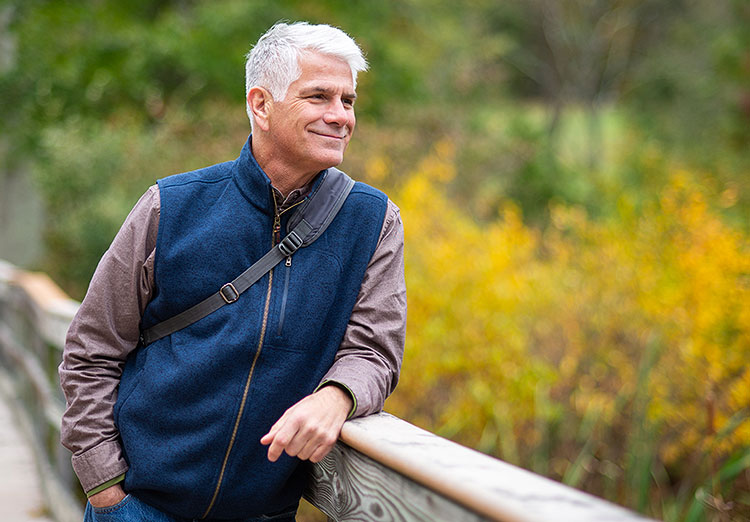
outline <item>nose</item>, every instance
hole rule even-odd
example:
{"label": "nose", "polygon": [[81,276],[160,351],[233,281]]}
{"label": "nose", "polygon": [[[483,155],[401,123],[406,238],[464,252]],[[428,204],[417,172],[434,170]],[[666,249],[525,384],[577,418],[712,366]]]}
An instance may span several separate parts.
{"label": "nose", "polygon": [[326,112],[324,116],[324,121],[329,124],[334,124],[340,126],[346,125],[349,120],[351,108],[347,107],[342,99],[338,98],[333,98],[329,104]]}

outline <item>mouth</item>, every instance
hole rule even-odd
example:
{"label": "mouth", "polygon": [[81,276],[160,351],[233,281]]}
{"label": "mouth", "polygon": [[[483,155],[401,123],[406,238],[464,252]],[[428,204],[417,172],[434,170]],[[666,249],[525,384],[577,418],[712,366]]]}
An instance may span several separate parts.
{"label": "mouth", "polygon": [[346,138],[348,134],[343,134],[341,135],[333,133],[327,132],[313,131],[309,131],[312,133],[318,136],[325,138],[333,139],[338,140],[342,140]]}

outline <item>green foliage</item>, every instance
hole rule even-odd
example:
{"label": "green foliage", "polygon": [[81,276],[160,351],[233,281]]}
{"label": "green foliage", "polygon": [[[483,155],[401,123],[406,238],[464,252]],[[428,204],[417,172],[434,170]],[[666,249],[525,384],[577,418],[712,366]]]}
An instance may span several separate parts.
{"label": "green foliage", "polygon": [[56,217],[47,221],[46,238],[48,253],[43,268],[55,277],[71,295],[81,299],[97,262],[108,246],[128,212],[143,192],[159,178],[173,173],[190,170],[235,157],[247,136],[246,117],[238,106],[236,118],[221,117],[234,109],[220,104],[203,106],[203,116],[212,116],[210,124],[193,118],[182,109],[173,110],[169,119],[158,125],[151,125],[132,117],[130,112],[112,114],[106,122],[74,116],[46,128],[40,135],[34,174],[50,215]]}
{"label": "green foliage", "polygon": [[676,520],[698,513],[743,518],[750,507],[738,501],[746,487],[747,449],[750,445],[750,314],[744,304],[750,300],[750,237],[722,221],[716,209],[720,195],[701,186],[694,174],[672,168],[669,184],[638,213],[633,213],[627,194],[620,194],[617,216],[593,222],[581,207],[556,204],[551,210],[551,225],[542,230],[524,225],[516,206],[507,200],[499,216],[480,224],[446,196],[445,187],[457,174],[450,143],[440,143],[393,195],[401,208],[406,234],[406,265],[409,294],[409,330],[402,382],[388,404],[389,409],[445,436],[657,517]]}
{"label": "green foliage", "polygon": [[[114,111],[129,109],[140,117],[152,120],[162,118],[166,104],[175,99],[182,103],[193,103],[218,97],[228,99],[243,98],[243,57],[251,41],[282,14],[270,4],[263,9],[253,2],[224,1],[220,9],[213,3],[152,2],[126,3],[111,1],[68,3],[59,2],[15,3],[14,25],[18,51],[14,67],[1,78],[11,90],[3,108],[3,122],[25,131],[55,122],[72,114],[106,119]],[[37,144],[38,136],[26,136],[32,144]]]}
{"label": "green foliage", "polygon": [[[54,261],[75,260],[71,263],[61,263],[60,272],[65,280],[82,280],[90,275],[90,267],[94,266],[108,245],[127,211],[132,199],[122,192],[117,179],[118,167],[124,160],[123,136],[102,131],[102,126],[93,123],[86,127],[79,125],[75,118],[59,127],[47,129],[41,139],[48,163],[40,163],[42,168],[47,165],[49,175],[40,175],[40,188],[45,198],[50,214],[57,217],[48,224],[46,236],[49,246],[55,254]],[[80,194],[91,194],[96,196],[81,199]]]}

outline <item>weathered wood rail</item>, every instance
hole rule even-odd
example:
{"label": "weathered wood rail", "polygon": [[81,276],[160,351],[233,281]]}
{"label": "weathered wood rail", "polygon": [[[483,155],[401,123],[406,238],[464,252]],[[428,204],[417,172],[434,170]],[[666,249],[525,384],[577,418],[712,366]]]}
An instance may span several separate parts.
{"label": "weathered wood rail", "polygon": [[60,420],[64,405],[56,374],[66,330],[79,304],[67,297],[46,275],[23,272],[0,260],[0,395],[9,400],[15,417],[32,449],[39,472],[44,500],[52,518],[61,522],[79,522],[82,518],[82,496],[70,463],[70,454],[59,443]]}
{"label": "weathered wood rail", "polygon": [[[390,415],[384,413],[346,422],[336,448],[321,463],[311,466],[311,481],[304,496],[332,520],[363,521],[421,520],[526,522],[561,521],[633,522],[644,519],[635,513],[441,438]],[[18,421],[30,440],[40,472],[45,500],[53,518],[60,522],[79,522],[82,518],[83,497],[70,465],[69,453],[59,443],[59,423],[63,405],[57,374],[65,332],[79,304],[67,297],[46,275],[24,272],[0,260],[0,393],[13,400]]]}

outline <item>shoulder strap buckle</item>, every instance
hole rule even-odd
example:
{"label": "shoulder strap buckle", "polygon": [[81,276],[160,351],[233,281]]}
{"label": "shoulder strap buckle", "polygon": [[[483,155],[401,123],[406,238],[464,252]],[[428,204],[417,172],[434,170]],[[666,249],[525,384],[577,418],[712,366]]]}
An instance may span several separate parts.
{"label": "shoulder strap buckle", "polygon": [[297,234],[295,230],[293,230],[279,243],[278,247],[282,254],[286,257],[290,256],[302,245],[303,241],[301,237]]}
{"label": "shoulder strap buckle", "polygon": [[226,304],[230,304],[236,302],[239,298],[240,294],[231,282],[222,286],[219,292]]}

